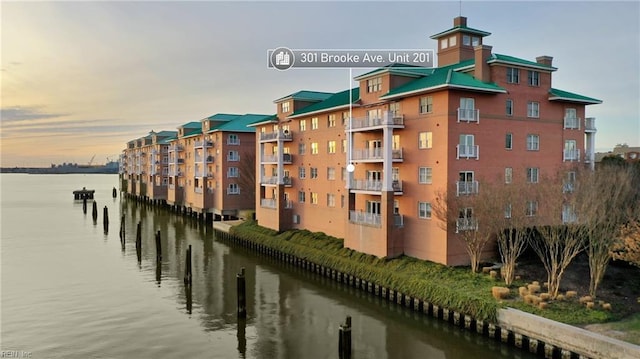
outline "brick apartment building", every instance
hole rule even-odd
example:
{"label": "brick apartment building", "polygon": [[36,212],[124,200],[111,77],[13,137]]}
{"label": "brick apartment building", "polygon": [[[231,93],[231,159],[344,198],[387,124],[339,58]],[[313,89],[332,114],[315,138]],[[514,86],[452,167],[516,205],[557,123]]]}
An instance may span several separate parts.
{"label": "brick apartment building", "polygon": [[254,121],[256,160],[256,217],[260,225],[277,230],[297,228],[320,232],[345,239],[345,247],[382,257],[405,255],[451,265],[468,264],[468,256],[454,233],[443,230],[431,214],[437,190],[454,187],[458,196],[473,195],[479,191],[478,178],[503,178],[507,181],[538,181],[538,177],[554,172],[564,164],[583,163],[592,168],[594,160],[595,119],[586,117],[585,107],[602,101],[552,87],[552,75],[556,70],[550,56],[541,56],[532,61],[495,53],[483,41],[490,33],[468,27],[466,17],[456,17],[452,28],[432,36],[437,42],[438,68],[426,68],[396,64],[377,69],[356,77],[359,87],[336,93],[301,91],[275,100],[277,116]]}

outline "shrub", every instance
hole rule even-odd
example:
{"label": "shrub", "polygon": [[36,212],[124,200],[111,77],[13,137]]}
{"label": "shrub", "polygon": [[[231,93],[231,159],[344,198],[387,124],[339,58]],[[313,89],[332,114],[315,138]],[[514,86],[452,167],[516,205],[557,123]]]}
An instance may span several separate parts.
{"label": "shrub", "polygon": [[612,307],[610,303],[603,303],[602,305],[602,309],[606,311],[611,311]]}
{"label": "shrub", "polygon": [[498,272],[494,270],[491,270],[489,273],[490,277],[493,279],[498,279]]}
{"label": "shrub", "polygon": [[524,298],[525,296],[529,294],[529,293],[526,287],[520,287],[518,288],[519,296]]}
{"label": "shrub", "polygon": [[548,293],[541,293],[540,296],[541,301],[545,302],[549,300],[550,298],[550,294]]}
{"label": "shrub", "polygon": [[536,283],[539,283],[537,282],[533,282],[533,283],[528,285],[527,287],[530,293],[534,294],[540,292],[540,285]]}
{"label": "shrub", "polygon": [[577,292],[575,291],[567,291],[565,295],[566,299],[571,299],[577,297]]}
{"label": "shrub", "polygon": [[510,290],[506,287],[501,287],[495,286],[491,289],[493,297],[499,300],[508,298],[510,294]]}
{"label": "shrub", "polygon": [[538,306],[539,308],[539,309],[543,310],[548,308],[549,304],[550,303],[546,302],[542,301],[544,302],[540,302]]}
{"label": "shrub", "polygon": [[593,302],[593,298],[591,296],[587,295],[588,296],[584,296],[578,299],[581,304],[589,303],[587,302]]}
{"label": "shrub", "polygon": [[556,296],[556,300],[558,301],[562,301],[565,300],[565,295],[561,294],[559,294]]}
{"label": "shrub", "polygon": [[589,309],[593,309],[595,307],[595,303],[593,301],[590,301],[586,302],[586,308]]}

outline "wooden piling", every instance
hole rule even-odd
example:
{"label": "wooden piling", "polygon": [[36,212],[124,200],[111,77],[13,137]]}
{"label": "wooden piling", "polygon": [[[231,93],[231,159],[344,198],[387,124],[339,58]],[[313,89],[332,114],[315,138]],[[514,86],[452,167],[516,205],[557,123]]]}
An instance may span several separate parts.
{"label": "wooden piling", "polygon": [[156,258],[157,262],[161,262],[162,260],[161,240],[161,233],[159,229],[156,234],[155,240],[156,242]]}
{"label": "wooden piling", "polygon": [[94,223],[98,222],[97,221],[98,213],[97,206],[97,202],[94,200],[93,202],[92,215]]}
{"label": "wooden piling", "polygon": [[245,271],[245,267],[241,267],[241,272],[237,274],[237,316],[240,318],[246,318],[246,294]]}
{"label": "wooden piling", "polygon": [[142,247],[141,240],[141,221],[139,221],[137,226],[136,239],[136,250],[138,262],[141,262],[141,245]]}
{"label": "wooden piling", "polygon": [[184,283],[187,287],[192,285],[192,265],[191,261],[192,255],[192,247],[193,246],[189,245],[186,253],[185,266]]}
{"label": "wooden piling", "polygon": [[85,197],[83,197],[83,213],[86,214],[87,212],[87,198]]}
{"label": "wooden piling", "polygon": [[114,187],[113,186],[112,195],[113,198],[117,198],[117,189]]}
{"label": "wooden piling", "polygon": [[120,225],[120,230],[119,234],[120,238],[123,248],[124,248],[125,240],[125,217],[126,216],[122,215]]}
{"label": "wooden piling", "polygon": [[103,210],[103,225],[104,233],[106,234],[108,233],[109,223],[108,212],[108,208],[106,205]]}
{"label": "wooden piling", "polygon": [[339,359],[350,359],[352,351],[351,328],[351,316],[347,316],[346,319],[345,324],[341,324],[339,328]]}

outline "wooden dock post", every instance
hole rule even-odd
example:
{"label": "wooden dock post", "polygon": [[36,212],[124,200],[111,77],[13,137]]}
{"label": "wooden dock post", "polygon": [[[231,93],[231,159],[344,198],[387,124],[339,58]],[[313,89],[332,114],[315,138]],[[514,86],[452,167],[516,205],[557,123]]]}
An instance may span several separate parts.
{"label": "wooden dock post", "polygon": [[115,198],[117,198],[117,191],[116,187],[113,187],[112,193],[112,197]]}
{"label": "wooden dock post", "polygon": [[122,215],[120,225],[120,230],[119,234],[120,238],[123,248],[124,248],[125,240],[125,217],[126,216]]}
{"label": "wooden dock post", "polygon": [[339,359],[350,359],[352,351],[351,330],[351,316],[347,316],[345,324],[341,324],[339,330]]}
{"label": "wooden dock post", "polygon": [[87,212],[87,198],[85,197],[83,197],[83,213],[86,214]]}
{"label": "wooden dock post", "polygon": [[246,292],[245,271],[245,267],[241,267],[241,272],[237,274],[237,314],[238,318],[246,318],[247,311],[246,310]]}
{"label": "wooden dock post", "polygon": [[156,234],[155,240],[156,242],[156,258],[157,262],[161,262],[162,260],[161,240],[161,232],[159,229]]}
{"label": "wooden dock post", "polygon": [[141,240],[141,221],[139,221],[137,226],[136,239],[136,250],[138,261],[139,262],[141,262],[141,245],[142,247]]}
{"label": "wooden dock post", "polygon": [[97,206],[97,202],[94,200],[93,202],[92,215],[94,223],[94,225],[97,221],[98,213]]}
{"label": "wooden dock post", "polygon": [[185,267],[184,282],[185,285],[190,286],[192,285],[192,265],[191,261],[192,255],[192,247],[190,244],[189,246],[186,253]]}
{"label": "wooden dock post", "polygon": [[108,208],[106,205],[103,210],[103,225],[104,233],[106,234],[108,233],[109,223],[108,212]]}

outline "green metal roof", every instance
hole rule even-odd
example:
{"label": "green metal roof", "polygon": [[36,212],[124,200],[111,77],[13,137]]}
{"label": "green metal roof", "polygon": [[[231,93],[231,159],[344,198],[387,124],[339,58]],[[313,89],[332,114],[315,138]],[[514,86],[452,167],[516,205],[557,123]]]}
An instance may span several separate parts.
{"label": "green metal roof", "polygon": [[238,117],[242,115],[236,114],[231,114],[219,113],[205,118],[204,120],[224,121],[228,121]]}
{"label": "green metal roof", "polygon": [[413,94],[441,89],[452,88],[476,91],[499,93],[506,93],[505,89],[493,83],[486,83],[476,79],[473,76],[455,71],[449,67],[437,69],[433,75],[414,80],[404,85],[391,90],[386,94],[380,97],[380,99],[389,99]]}
{"label": "green metal roof", "polygon": [[354,88],[352,89],[339,92],[321,102],[310,105],[303,108],[287,117],[290,118],[294,118],[315,113],[325,112],[343,107],[349,106],[351,97],[351,105],[359,100],[359,88]]}
{"label": "green metal roof", "polygon": [[316,101],[314,102],[322,101],[334,94],[330,93],[304,90],[302,90],[295,93],[285,96],[274,101],[276,103],[288,99],[307,101]]}
{"label": "green metal roof", "polygon": [[382,74],[388,72],[394,74],[409,76],[413,76],[418,77],[428,75],[433,73],[433,68],[428,68],[414,65],[399,63],[394,63],[376,69],[355,77],[354,80],[359,80],[376,75]]}
{"label": "green metal roof", "polygon": [[461,32],[478,35],[481,36],[488,36],[492,34],[489,32],[484,31],[468,27],[464,25],[457,25],[459,26],[454,26],[454,27],[439,33],[431,36],[430,38],[432,39],[436,39],[443,36],[454,33]]}
{"label": "green metal roof", "polygon": [[551,88],[549,92],[550,97],[549,98],[550,101],[561,101],[574,102],[588,104],[601,104],[603,100],[600,100],[593,98],[565,91],[553,88]]}
{"label": "green metal roof", "polygon": [[248,127],[251,123],[264,121],[274,117],[274,115],[254,114],[244,114],[246,115],[241,115],[229,121],[214,128],[210,132],[222,131],[229,132],[255,132],[255,127]]}
{"label": "green metal roof", "polygon": [[511,56],[498,54],[493,54],[487,61],[488,64],[495,63],[501,63],[514,65],[519,66],[530,67],[550,71],[555,71],[558,69],[554,67],[542,64],[535,62],[522,59]]}

